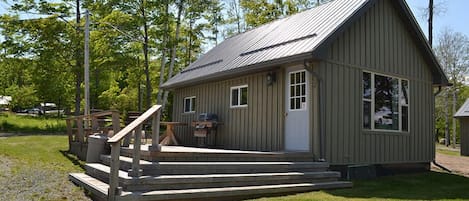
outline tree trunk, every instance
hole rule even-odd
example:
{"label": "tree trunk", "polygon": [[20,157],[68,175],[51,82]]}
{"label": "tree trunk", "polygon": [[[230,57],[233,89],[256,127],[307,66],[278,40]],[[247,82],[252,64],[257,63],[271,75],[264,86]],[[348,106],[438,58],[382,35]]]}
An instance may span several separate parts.
{"label": "tree trunk", "polygon": [[[168,79],[170,79],[173,75],[174,66],[175,64],[176,52],[178,44],[180,29],[180,24],[184,1],[181,1],[178,9],[177,21],[174,43],[172,48],[170,65],[168,75]],[[166,105],[169,92],[170,91],[165,91],[164,94],[162,104],[162,110],[164,110]]]}
{"label": "tree trunk", "polygon": [[445,95],[445,146],[449,146],[450,144],[449,127],[449,108],[448,104],[449,100],[449,95],[450,91],[448,90]]}
{"label": "tree trunk", "polygon": [[[452,119],[453,123],[452,128],[453,126],[453,140],[452,147],[455,148],[456,148],[456,136],[457,132],[456,125],[457,122],[455,118],[453,117]],[[453,91],[453,103],[452,107],[453,111],[453,116],[456,112],[457,96],[457,91],[455,88]]]}
{"label": "tree trunk", "polygon": [[[157,102],[158,104],[162,104],[162,99],[163,93],[162,86],[164,82],[164,75],[166,63],[166,44],[168,40],[167,34],[165,34],[164,38],[163,36],[162,47],[162,53],[161,60],[160,73],[159,86],[157,96]],[[168,2],[166,2],[165,9],[165,16],[166,20],[165,21],[165,32],[167,33],[169,29],[169,19],[167,19],[167,17],[169,14],[169,8]]]}

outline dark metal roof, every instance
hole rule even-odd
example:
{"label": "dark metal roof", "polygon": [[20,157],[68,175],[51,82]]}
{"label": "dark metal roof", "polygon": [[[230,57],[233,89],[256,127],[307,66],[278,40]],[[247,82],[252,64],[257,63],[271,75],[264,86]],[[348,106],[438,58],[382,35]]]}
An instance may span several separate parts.
{"label": "dark metal roof", "polygon": [[464,103],[454,115],[455,118],[458,118],[469,117],[469,99],[466,99],[465,103]]}
{"label": "dark metal roof", "polygon": [[[362,15],[376,0],[336,0],[291,16],[277,20],[246,32],[227,39],[206,53],[193,63],[165,83],[162,88],[174,88],[212,79],[221,78],[225,76],[234,75],[263,69],[284,63],[306,59],[313,59],[313,55],[320,59],[318,52],[323,52],[331,42],[335,38],[348,26]],[[403,0],[397,0],[400,4],[404,14],[408,16],[410,25],[414,26],[414,31],[421,35],[426,43],[422,33],[411,13],[407,6]],[[426,52],[430,54],[431,61],[435,61],[432,49]],[[437,62],[437,69],[434,76],[442,72]],[[443,80],[447,80],[443,72]]]}

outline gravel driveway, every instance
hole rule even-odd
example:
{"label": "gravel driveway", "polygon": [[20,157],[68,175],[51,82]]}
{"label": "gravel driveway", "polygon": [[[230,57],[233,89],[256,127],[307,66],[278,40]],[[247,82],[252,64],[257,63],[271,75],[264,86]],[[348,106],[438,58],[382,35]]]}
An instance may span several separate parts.
{"label": "gravel driveway", "polygon": [[[459,156],[453,156],[445,154],[437,153],[436,154],[436,162],[445,167],[451,170],[453,173],[463,175],[467,177],[469,177],[469,157]],[[439,170],[439,168],[435,167],[432,164],[432,169],[435,169]]]}

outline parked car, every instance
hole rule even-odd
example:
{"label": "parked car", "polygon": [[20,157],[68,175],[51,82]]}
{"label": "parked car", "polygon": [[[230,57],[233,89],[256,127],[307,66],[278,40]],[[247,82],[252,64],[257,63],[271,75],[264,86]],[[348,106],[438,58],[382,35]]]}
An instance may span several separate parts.
{"label": "parked car", "polygon": [[38,108],[31,108],[30,110],[29,108],[27,113],[29,114],[33,114],[42,115],[43,113],[43,111]]}

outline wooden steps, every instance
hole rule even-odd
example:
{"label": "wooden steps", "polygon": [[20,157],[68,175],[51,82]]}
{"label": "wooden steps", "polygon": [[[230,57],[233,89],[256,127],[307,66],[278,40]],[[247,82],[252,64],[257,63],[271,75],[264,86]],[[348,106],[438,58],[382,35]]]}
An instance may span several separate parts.
{"label": "wooden steps", "polygon": [[[174,150],[170,150],[161,152],[151,152],[147,150],[141,150],[141,158],[148,161],[205,161],[209,162],[222,161],[228,162],[245,161],[298,161],[307,162],[305,161],[314,162],[314,156],[309,153],[292,153],[270,152],[247,152],[234,150],[219,152],[191,152],[194,148],[188,148],[188,151],[186,152]],[[124,156],[131,157],[133,153],[133,149],[126,147],[122,147],[121,151],[121,155]]]}
{"label": "wooden steps", "polygon": [[[236,173],[249,173],[272,172],[299,171],[307,172],[310,171],[325,171],[330,166],[326,163],[322,162],[295,162],[283,161],[269,162],[271,161],[263,162],[221,162],[223,161],[211,162],[200,161],[194,162],[182,162],[178,161],[174,162],[152,162],[141,160],[140,163],[144,175],[166,175],[189,174],[197,175],[204,174],[214,174],[221,173],[225,174]],[[132,158],[121,156],[120,159],[120,170],[131,170]],[[102,156],[101,159],[104,164],[109,165],[110,161],[110,156]]]}
{"label": "wooden steps", "polygon": [[[263,154],[247,153],[244,161],[242,153],[234,151],[229,153],[178,153],[182,156],[177,156],[175,152],[161,161],[140,160],[140,166],[142,170],[142,177],[130,177],[127,170],[131,169],[132,158],[124,156],[119,157],[120,165],[118,184],[123,190],[116,200],[201,200],[205,201],[212,200],[238,200],[263,196],[279,195],[323,189],[344,188],[353,186],[350,182],[338,181],[341,173],[328,171],[329,164],[324,162],[305,161],[299,160],[303,157],[309,158],[308,154]],[[89,191],[94,200],[107,200],[107,193],[110,170],[110,156],[102,154],[100,163],[89,163],[85,165],[86,173],[76,173],[70,174],[70,180]]]}

